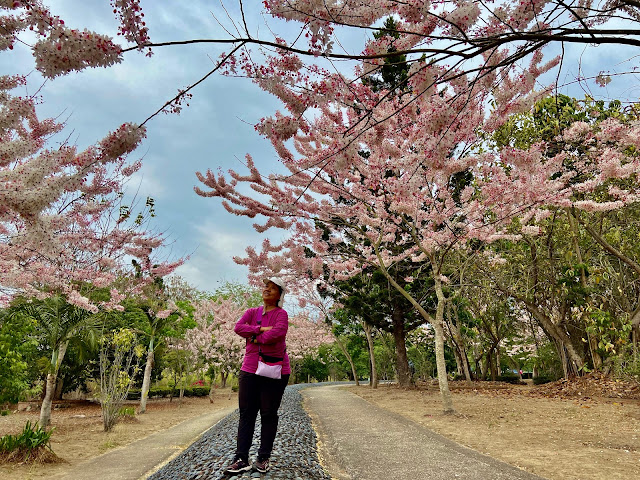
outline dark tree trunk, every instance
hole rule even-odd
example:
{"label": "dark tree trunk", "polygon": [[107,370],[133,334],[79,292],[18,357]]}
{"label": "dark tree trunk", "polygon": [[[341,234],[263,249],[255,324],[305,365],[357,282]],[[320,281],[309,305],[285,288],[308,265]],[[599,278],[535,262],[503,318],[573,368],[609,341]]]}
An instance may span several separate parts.
{"label": "dark tree trunk", "polygon": [[404,313],[402,308],[396,304],[393,309],[392,315],[393,327],[393,332],[396,354],[396,367],[398,378],[398,382],[401,387],[407,387],[412,385],[405,340]]}
{"label": "dark tree trunk", "polygon": [[64,383],[64,379],[59,377],[56,380],[56,384],[54,393],[53,398],[53,400],[62,400],[62,396]]}

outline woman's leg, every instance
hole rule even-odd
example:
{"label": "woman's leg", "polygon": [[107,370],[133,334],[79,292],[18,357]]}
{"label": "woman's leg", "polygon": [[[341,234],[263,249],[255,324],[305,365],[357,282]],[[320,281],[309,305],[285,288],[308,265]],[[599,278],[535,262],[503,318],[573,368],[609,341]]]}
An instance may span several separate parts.
{"label": "woman's leg", "polygon": [[239,418],[237,444],[236,454],[236,459],[242,459],[247,463],[254,432],[257,414],[260,408],[260,395],[259,391],[260,385],[260,377],[240,370],[239,379],[238,399],[239,405]]}
{"label": "woman's leg", "polygon": [[258,377],[260,382],[260,404],[261,426],[261,441],[258,453],[258,460],[264,460],[270,457],[277,431],[278,421],[278,409],[280,405],[284,391],[288,383],[290,374],[284,374],[280,380],[275,380],[263,377]]}

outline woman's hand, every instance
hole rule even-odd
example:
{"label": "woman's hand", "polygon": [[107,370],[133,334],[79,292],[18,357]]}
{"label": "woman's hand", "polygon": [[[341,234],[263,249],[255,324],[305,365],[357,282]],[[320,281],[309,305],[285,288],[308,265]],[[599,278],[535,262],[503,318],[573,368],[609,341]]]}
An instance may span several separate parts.
{"label": "woman's hand", "polygon": [[260,333],[268,331],[272,329],[273,327],[274,326],[270,326],[266,327],[261,327],[260,329]]}

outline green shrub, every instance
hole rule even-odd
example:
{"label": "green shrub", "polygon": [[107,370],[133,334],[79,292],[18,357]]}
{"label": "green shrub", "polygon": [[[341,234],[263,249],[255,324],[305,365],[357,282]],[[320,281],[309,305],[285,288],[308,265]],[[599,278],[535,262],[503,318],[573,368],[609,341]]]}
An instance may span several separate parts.
{"label": "green shrub", "polygon": [[517,374],[508,372],[497,377],[497,380],[501,382],[505,382],[507,383],[519,385],[520,384],[525,384],[525,382],[522,382]]}
{"label": "green shrub", "polygon": [[162,398],[170,396],[171,392],[171,388],[161,387],[154,387],[149,390],[149,398],[156,397]]}
{"label": "green shrub", "polygon": [[135,417],[135,407],[121,407],[119,410],[119,416]]}
{"label": "green shrub", "polygon": [[[208,387],[200,386],[195,386],[190,388],[191,391],[190,396],[202,397],[207,396],[208,396],[209,392],[210,389]],[[186,390],[185,393],[186,395]]]}
{"label": "green shrub", "polygon": [[556,379],[552,377],[546,375],[542,375],[534,378],[533,381],[534,385],[539,385],[549,383],[555,381]]}
{"label": "green shrub", "polygon": [[232,388],[232,392],[238,392],[238,385],[232,385],[231,390]]}
{"label": "green shrub", "polygon": [[10,414],[10,410],[1,410],[0,412],[0,416],[8,416]]}
{"label": "green shrub", "polygon": [[[174,388],[170,387],[154,387],[149,390],[148,398],[166,398],[170,396],[173,389],[173,397],[179,396],[180,391],[179,387]],[[208,396],[209,392],[209,387],[201,386],[194,386],[184,388],[184,396],[191,397],[193,396],[200,397]],[[127,400],[139,400],[141,397],[141,391],[137,389],[133,389],[128,392]]]}
{"label": "green shrub", "polygon": [[616,377],[640,379],[640,355],[633,349],[633,345],[629,344],[622,348],[620,352],[613,360],[613,372]]}
{"label": "green shrub", "polygon": [[45,448],[52,452],[50,444],[50,439],[54,429],[48,431],[39,426],[37,423],[33,424],[28,420],[21,434],[13,435],[7,435],[0,437],[0,454],[6,455],[10,458],[19,458],[28,461],[30,457]]}

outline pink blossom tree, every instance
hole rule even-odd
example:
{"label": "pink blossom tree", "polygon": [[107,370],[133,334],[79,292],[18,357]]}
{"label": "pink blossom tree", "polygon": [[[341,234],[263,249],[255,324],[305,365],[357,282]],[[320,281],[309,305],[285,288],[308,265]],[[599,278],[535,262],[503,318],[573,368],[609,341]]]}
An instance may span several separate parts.
{"label": "pink blossom tree", "polygon": [[[71,303],[94,311],[98,308],[80,290],[88,284],[98,288],[113,287],[111,300],[102,303],[104,307],[116,307],[124,294],[172,271],[181,261],[171,263],[155,260],[151,253],[165,242],[161,236],[141,229],[145,217],[141,215],[134,220],[130,219],[130,208],[122,204],[121,196],[126,180],[141,167],[140,161],[128,165],[125,157],[139,145],[146,130],[126,123],[97,144],[80,152],[74,147],[66,144],[56,149],[45,148],[51,135],[60,131],[64,126],[51,119],[40,121],[36,114],[34,97],[15,97],[8,92],[24,84],[24,77],[5,77],[0,78],[0,116],[2,123],[2,142],[0,152],[0,176],[3,186],[0,192],[0,254],[1,287],[8,293],[19,291],[26,295],[42,295],[46,290],[64,293]],[[138,271],[127,266],[131,258],[137,259]],[[135,282],[122,282],[127,276]]]}
{"label": "pink blossom tree", "polygon": [[245,347],[245,340],[237,335],[234,331],[235,325],[248,306],[241,299],[233,298],[220,298],[197,301],[194,315],[197,325],[194,329],[188,331],[185,337],[187,343],[192,351],[220,370],[224,387],[229,374],[239,371],[243,359]]}
{"label": "pink blossom tree", "polygon": [[[278,246],[265,240],[260,253],[250,248],[244,262],[256,275],[266,270],[292,272],[292,276],[317,278],[327,265],[337,279],[348,278],[369,265],[381,270],[388,280],[434,328],[439,383],[445,412],[453,412],[444,361],[443,315],[445,306],[443,265],[450,252],[505,238],[517,239],[518,230],[512,230],[514,218],[519,217],[522,230],[529,234],[537,230],[535,222],[549,215],[548,205],[582,208],[613,208],[625,201],[636,201],[634,187],[620,191],[609,190],[617,201],[583,202],[574,193],[594,191],[605,177],[628,178],[638,173],[638,162],[627,147],[636,145],[636,125],[602,127],[606,148],[593,147],[591,155],[574,159],[581,174],[564,168],[565,162],[575,154],[569,149],[548,157],[543,141],[525,150],[514,148],[488,151],[483,139],[502,125],[511,114],[527,110],[544,92],[533,91],[537,77],[555,66],[557,59],[542,66],[539,51],[523,71],[496,70],[490,67],[507,59],[507,52],[493,52],[486,55],[484,75],[470,79],[461,71],[415,61],[409,71],[409,94],[392,96],[386,91],[375,92],[365,84],[346,83],[342,75],[323,73],[324,79],[313,85],[289,51],[277,57],[271,57],[269,80],[248,58],[242,65],[249,77],[282,100],[290,113],[278,113],[262,121],[257,129],[270,139],[289,174],[264,176],[247,155],[248,175],[230,172],[231,181],[210,171],[197,177],[211,190],[195,189],[200,195],[224,198],[223,204],[230,213],[252,217],[262,215],[267,221],[255,227],[260,232],[272,227],[287,229],[293,234]],[[394,266],[405,260],[431,267],[438,301],[436,313],[433,317],[413,298],[391,273]],[[237,187],[246,182],[262,197],[249,195]],[[311,120],[302,115],[312,104],[320,113]],[[299,81],[307,82],[308,94],[300,94],[295,88]],[[566,133],[572,137],[582,132],[580,124]],[[336,245],[349,244],[349,249],[336,249]],[[441,79],[436,89],[434,78]]]}
{"label": "pink blossom tree", "polygon": [[292,361],[300,360],[306,356],[315,354],[320,345],[333,343],[335,339],[332,334],[320,319],[316,318],[312,318],[309,312],[305,311],[294,314],[289,319],[289,329],[287,333],[287,353]]}
{"label": "pink blossom tree", "polygon": [[[479,130],[498,127],[508,113],[529,107],[534,97],[531,91],[535,78],[554,65],[540,66],[541,57],[537,56],[524,75],[504,77],[506,90],[491,93],[494,79],[489,76],[473,85],[460,75],[444,90],[437,90],[427,81],[430,94],[413,95],[410,100],[399,96],[389,97],[384,90],[377,92],[362,83],[342,87],[338,76],[334,76],[330,96],[341,100],[319,106],[321,114],[313,121],[277,115],[261,122],[260,131],[269,137],[290,174],[266,178],[260,175],[251,158],[247,157],[250,174],[245,176],[230,171],[232,182],[208,172],[198,177],[211,191],[195,190],[203,196],[221,196],[228,211],[240,215],[267,217],[266,224],[255,226],[260,232],[270,227],[288,228],[294,235],[275,247],[265,240],[261,254],[249,249],[245,263],[255,272],[290,270],[298,276],[318,277],[327,264],[338,281],[357,274],[368,265],[380,269],[390,282],[436,330],[436,355],[445,411],[453,411],[445,370],[442,322],[444,304],[442,267],[444,258],[452,249],[464,247],[466,240],[490,241],[501,237],[512,216],[525,205],[533,204],[548,195],[547,189],[536,183],[527,188],[527,197],[521,194],[530,179],[530,156],[522,155],[507,160],[515,166],[508,175],[499,176],[501,159],[484,154],[473,154],[472,147],[480,142]],[[438,310],[434,319],[390,273],[394,265],[406,260],[429,264],[433,271],[438,297]],[[240,193],[237,186],[246,182],[270,200],[264,202]],[[451,177],[467,172],[474,180],[473,184],[459,186]],[[411,81],[412,91],[423,91],[424,78],[415,77]],[[491,98],[496,104],[494,111],[486,117],[484,107]],[[290,111],[296,108],[297,97],[287,97]],[[370,121],[373,128],[361,130],[355,126]],[[548,179],[549,171],[544,169],[534,173]],[[314,251],[314,256],[306,256],[305,247]],[[336,249],[339,244],[349,244],[349,249]],[[286,144],[292,138],[295,154]],[[550,161],[546,168],[558,168]]]}

